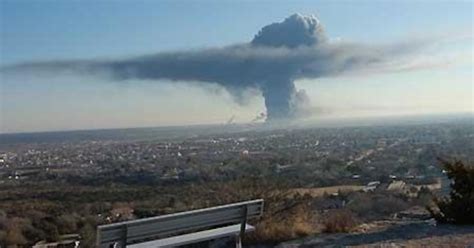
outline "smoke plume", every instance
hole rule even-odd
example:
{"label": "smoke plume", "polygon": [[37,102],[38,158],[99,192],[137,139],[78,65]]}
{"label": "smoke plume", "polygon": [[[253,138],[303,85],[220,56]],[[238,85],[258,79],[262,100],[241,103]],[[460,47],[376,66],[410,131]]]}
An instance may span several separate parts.
{"label": "smoke plume", "polygon": [[383,70],[387,64],[391,64],[394,60],[410,53],[419,46],[404,43],[375,46],[351,43],[332,42],[328,39],[320,22],[316,17],[296,14],[286,18],[283,22],[271,24],[262,28],[251,42],[242,44],[218,48],[189,51],[169,52],[123,59],[111,60],[83,60],[40,62],[21,64],[2,68],[2,71],[41,72],[68,72],[109,77],[113,80],[125,80],[129,79],[186,81],[194,83],[214,83],[222,86],[238,98],[245,89],[254,88],[261,91],[265,102],[267,120],[278,120],[296,117],[304,112],[304,108],[309,104],[309,100],[304,91],[297,91],[294,81],[303,78],[316,78],[336,75],[353,71],[368,70]]}

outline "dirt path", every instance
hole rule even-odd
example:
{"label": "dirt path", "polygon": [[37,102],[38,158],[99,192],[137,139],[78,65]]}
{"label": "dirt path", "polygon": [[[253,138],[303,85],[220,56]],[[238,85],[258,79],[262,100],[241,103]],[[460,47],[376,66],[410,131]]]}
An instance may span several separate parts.
{"label": "dirt path", "polygon": [[362,190],[365,186],[353,185],[338,185],[336,186],[323,187],[313,188],[299,188],[291,189],[288,194],[289,197],[294,197],[294,195],[298,194],[302,195],[309,194],[313,197],[318,197],[322,196],[326,193],[327,194],[332,194],[336,193],[340,191],[345,192],[349,192]]}
{"label": "dirt path", "polygon": [[379,247],[459,247],[474,247],[474,226],[434,225],[429,221],[406,221],[402,220],[398,221],[379,221],[368,224],[368,229],[362,232],[346,234],[321,234],[313,237],[309,237],[302,240],[292,241],[281,244],[276,247],[283,248],[289,248],[328,247],[359,247],[357,248],[368,247],[372,248]]}

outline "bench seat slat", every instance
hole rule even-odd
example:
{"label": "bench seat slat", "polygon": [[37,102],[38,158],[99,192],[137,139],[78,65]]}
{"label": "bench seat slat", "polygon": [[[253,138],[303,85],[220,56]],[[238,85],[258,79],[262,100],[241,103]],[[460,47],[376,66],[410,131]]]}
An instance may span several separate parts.
{"label": "bench seat slat", "polygon": [[[194,243],[201,242],[224,237],[228,237],[233,235],[237,235],[240,231],[240,225],[239,224],[208,230],[192,233],[176,236],[171,237],[137,244],[127,245],[127,248],[141,248],[164,247],[172,247]],[[245,230],[246,232],[253,231],[255,228],[252,226],[247,224]]]}

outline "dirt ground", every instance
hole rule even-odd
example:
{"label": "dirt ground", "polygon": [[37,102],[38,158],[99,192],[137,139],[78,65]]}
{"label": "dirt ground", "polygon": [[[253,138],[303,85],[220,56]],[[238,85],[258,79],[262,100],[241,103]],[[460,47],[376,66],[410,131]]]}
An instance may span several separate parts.
{"label": "dirt ground", "polygon": [[387,220],[385,221],[378,221],[367,224],[363,224],[359,229],[352,233],[342,234],[322,234],[300,240],[287,242],[279,245],[278,248],[289,248],[328,247],[355,247],[360,248],[367,247],[371,248],[412,247],[470,247],[474,248],[474,226],[436,225],[433,221],[413,220]]}

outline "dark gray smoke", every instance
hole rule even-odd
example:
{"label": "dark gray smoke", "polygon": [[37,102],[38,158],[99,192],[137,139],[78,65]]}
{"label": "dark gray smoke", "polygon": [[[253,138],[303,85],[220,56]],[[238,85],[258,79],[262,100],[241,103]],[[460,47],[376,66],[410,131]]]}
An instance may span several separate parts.
{"label": "dark gray smoke", "polygon": [[303,91],[297,91],[294,84],[295,80],[303,78],[315,78],[340,74],[346,72],[382,67],[396,57],[409,53],[416,47],[407,44],[380,46],[369,46],[339,42],[335,43],[329,42],[319,21],[316,17],[296,14],[289,17],[280,23],[274,23],[264,27],[254,38],[250,43],[219,48],[194,51],[170,52],[119,60],[100,61],[94,60],[81,60],[31,63],[4,67],[3,71],[22,71],[47,72],[70,71],[74,73],[83,73],[95,75],[106,75],[115,80],[138,79],[156,80],[161,79],[219,84],[236,96],[241,95],[242,91],[249,88],[255,88],[260,90],[264,98],[267,112],[267,120],[276,120],[296,117],[309,100]]}

